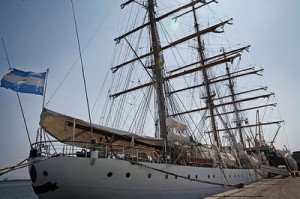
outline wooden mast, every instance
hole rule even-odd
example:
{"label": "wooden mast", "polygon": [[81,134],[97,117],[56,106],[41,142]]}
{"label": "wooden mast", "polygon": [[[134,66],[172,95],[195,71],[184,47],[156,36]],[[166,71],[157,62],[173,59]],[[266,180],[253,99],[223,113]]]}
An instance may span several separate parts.
{"label": "wooden mast", "polygon": [[[239,135],[241,144],[242,144],[243,148],[245,148],[245,146],[242,131],[241,125],[241,120],[238,107],[237,108],[237,103],[233,103],[234,112],[236,117],[236,123],[238,130]],[[226,71],[229,78],[228,79],[229,85],[228,85],[230,90],[231,98],[233,102],[236,101],[236,97],[234,88],[234,84],[233,84],[229,68],[227,61],[226,64]],[[224,58],[226,58],[225,52],[223,48]]]}
{"label": "wooden mast", "polygon": [[156,22],[154,6],[154,0],[148,0],[148,9],[150,25],[150,31],[152,43],[152,49],[154,58],[154,62],[155,66],[152,70],[154,75],[155,82],[155,86],[157,97],[158,111],[159,117],[160,137],[165,139],[165,143],[167,144],[167,137],[166,116],[165,104],[164,89],[164,82],[163,73],[162,69],[164,60],[163,59],[161,48],[159,41],[159,37],[157,29]]}
{"label": "wooden mast", "polygon": [[[218,133],[217,131],[215,118],[214,113],[214,106],[211,94],[210,84],[207,72],[208,71],[204,68],[202,71],[202,72],[204,79],[205,88],[207,97],[207,101],[206,101],[210,114],[211,123],[214,139],[215,144],[219,147],[220,146]],[[205,58],[201,41],[201,37],[197,35],[197,39],[198,47],[197,49],[200,57],[201,68],[201,66],[205,65]],[[196,15],[195,8],[196,7],[192,6],[193,13],[195,24],[195,29],[197,33],[200,32],[199,24],[198,24]]]}

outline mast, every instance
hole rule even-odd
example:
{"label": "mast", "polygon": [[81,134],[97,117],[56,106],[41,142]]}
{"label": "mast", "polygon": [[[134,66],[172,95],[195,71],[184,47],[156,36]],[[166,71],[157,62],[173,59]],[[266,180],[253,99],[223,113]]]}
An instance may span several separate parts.
{"label": "mast", "polygon": [[262,124],[260,120],[259,110],[257,110],[256,113],[256,121],[257,127],[256,125],[256,130],[255,139],[258,135],[259,138],[258,143],[258,147],[264,146],[265,144],[265,142],[261,126]]}
{"label": "mast", "polygon": [[[204,79],[205,88],[207,97],[207,101],[206,101],[208,109],[209,109],[210,115],[211,124],[214,137],[214,141],[215,143],[218,147],[220,146],[218,133],[217,131],[215,118],[214,113],[214,106],[211,94],[210,83],[208,77],[207,70],[203,68],[202,72]],[[201,66],[205,65],[205,58],[201,41],[201,37],[199,36],[197,36],[197,40],[198,48],[197,48],[200,58],[201,68]],[[192,7],[194,20],[195,22],[195,30],[197,33],[200,32],[199,25],[197,21],[197,18],[194,5]]]}
{"label": "mast", "polygon": [[164,81],[162,67],[164,62],[160,45],[158,32],[157,29],[155,15],[154,4],[154,0],[148,0],[148,9],[150,25],[150,31],[152,43],[152,49],[154,58],[154,62],[155,66],[152,70],[154,75],[155,82],[155,86],[157,97],[158,112],[159,116],[160,132],[160,137],[164,139],[167,145],[167,137],[166,116],[165,104],[164,89]]}
{"label": "mast", "polygon": [[[238,130],[239,135],[241,144],[242,144],[243,148],[245,148],[244,140],[243,138],[241,124],[241,120],[238,107],[237,108],[237,103],[233,103],[234,113],[236,117],[236,123]],[[236,101],[236,97],[234,88],[234,84],[233,84],[229,68],[227,61],[226,63],[226,71],[229,78],[228,79],[230,92],[232,101],[234,102]],[[223,48],[224,58],[226,58],[225,52]]]}

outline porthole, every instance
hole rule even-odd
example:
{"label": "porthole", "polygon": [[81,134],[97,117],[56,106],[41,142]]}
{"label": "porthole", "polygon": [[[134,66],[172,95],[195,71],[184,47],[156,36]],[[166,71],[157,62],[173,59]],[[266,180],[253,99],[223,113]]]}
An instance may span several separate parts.
{"label": "porthole", "polygon": [[175,175],[175,179],[177,179],[177,175]]}
{"label": "porthole", "polygon": [[166,173],[165,178],[166,179],[168,179],[168,175]]}
{"label": "porthole", "polygon": [[239,175],[238,176],[239,178]]}
{"label": "porthole", "polygon": [[47,171],[43,171],[43,174],[45,177],[48,176],[48,172]]}
{"label": "porthole", "polygon": [[241,174],[241,177],[243,177],[243,174]]}
{"label": "porthole", "polygon": [[130,177],[130,173],[128,173],[130,172],[126,173],[126,178],[129,178]]}
{"label": "porthole", "polygon": [[229,178],[231,178],[231,175],[229,175]]}
{"label": "porthole", "polygon": [[213,178],[215,178],[215,175],[213,175]]}
{"label": "porthole", "polygon": [[198,175],[196,175],[195,178],[198,179]]}
{"label": "porthole", "polygon": [[236,176],[237,175],[234,175],[234,179]]}
{"label": "porthole", "polygon": [[147,176],[148,178],[152,178],[150,177],[152,176],[150,172]]}
{"label": "porthole", "polygon": [[109,177],[110,177],[114,174],[112,172],[108,172],[107,175]]}
{"label": "porthole", "polygon": [[208,175],[208,179],[210,179],[210,175]]}
{"label": "porthole", "polygon": [[188,179],[190,179],[190,175],[188,175]]}

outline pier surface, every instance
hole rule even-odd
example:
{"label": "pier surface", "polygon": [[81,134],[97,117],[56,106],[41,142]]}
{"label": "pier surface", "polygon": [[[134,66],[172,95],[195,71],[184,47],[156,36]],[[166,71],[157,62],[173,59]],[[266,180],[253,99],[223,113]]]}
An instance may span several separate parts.
{"label": "pier surface", "polygon": [[243,188],[239,189],[235,189],[206,198],[207,199],[221,199],[219,198],[234,199],[240,198],[247,199],[259,198],[282,199],[293,199],[300,198],[300,178],[298,177],[288,177],[284,178],[279,178],[267,179],[248,185]]}

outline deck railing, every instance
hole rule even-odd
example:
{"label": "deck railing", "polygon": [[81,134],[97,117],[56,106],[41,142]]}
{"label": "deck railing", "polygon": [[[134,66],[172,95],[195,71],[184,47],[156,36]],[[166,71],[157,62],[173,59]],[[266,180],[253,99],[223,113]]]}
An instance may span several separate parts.
{"label": "deck railing", "polygon": [[43,142],[38,142],[33,144],[32,147],[34,149],[34,153],[31,154],[31,156],[54,156],[58,155],[78,157],[82,157],[91,158],[91,151],[97,151],[97,158],[103,158],[124,159],[132,161],[141,162],[171,163],[171,154],[161,150],[158,150],[153,147],[137,147],[125,146],[113,144],[107,144],[95,145],[94,147],[90,147],[92,143],[86,143],[80,142],[80,145],[86,147],[77,147],[73,145],[78,145],[78,142],[68,142],[68,144],[65,144],[58,141],[45,141]]}

